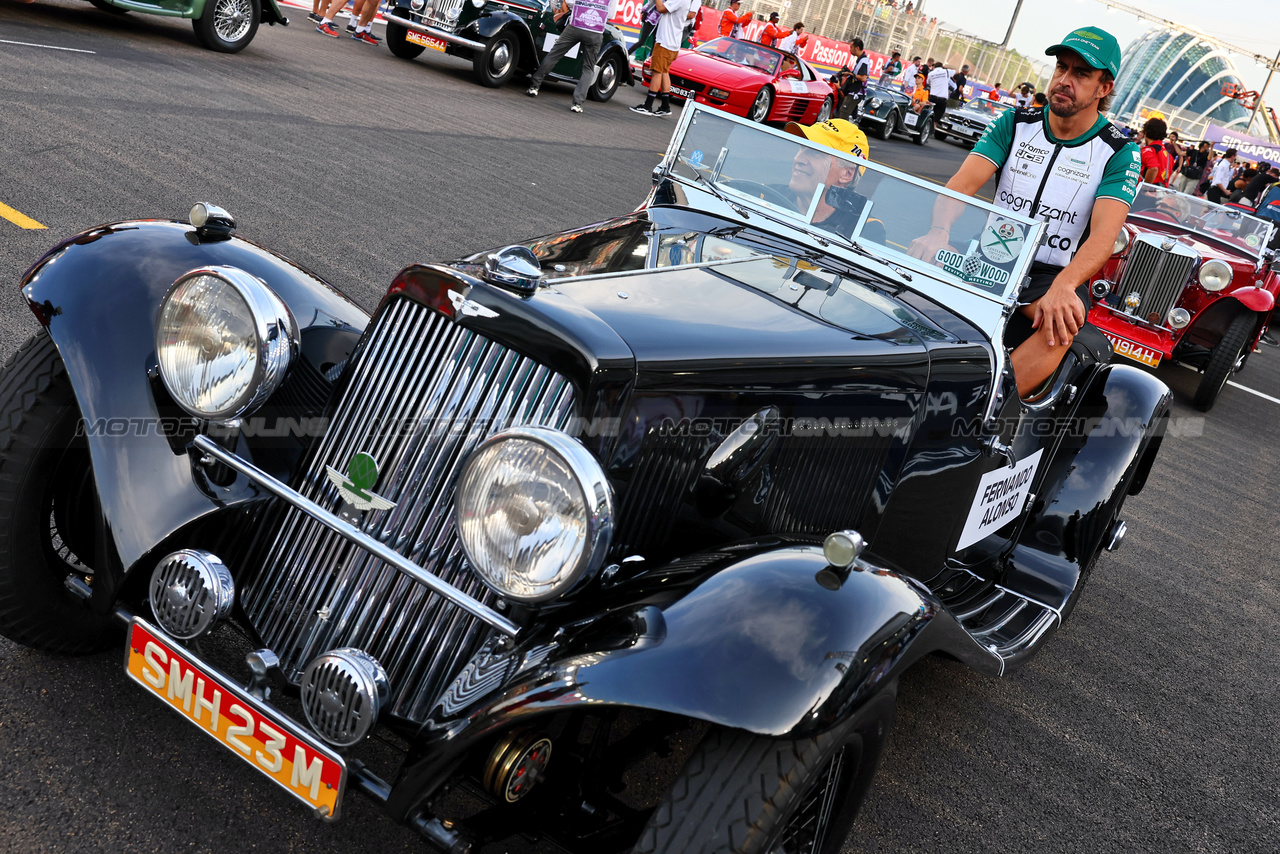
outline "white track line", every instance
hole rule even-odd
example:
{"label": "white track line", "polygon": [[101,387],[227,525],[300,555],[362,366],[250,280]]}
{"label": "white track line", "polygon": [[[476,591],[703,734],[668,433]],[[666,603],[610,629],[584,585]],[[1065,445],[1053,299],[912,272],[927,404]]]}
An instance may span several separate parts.
{"label": "white track line", "polygon": [[[1233,387],[1257,396],[1274,403],[1280,404],[1280,399],[1237,383],[1233,381],[1228,380],[1226,384]],[[1186,365],[1179,365],[1188,370],[1199,373],[1196,369]]]}
{"label": "white track line", "polygon": [[78,49],[49,45],[6,40],[0,39],[0,43],[7,44],[57,50],[71,52],[76,52],[90,54],[96,54],[96,51]]}

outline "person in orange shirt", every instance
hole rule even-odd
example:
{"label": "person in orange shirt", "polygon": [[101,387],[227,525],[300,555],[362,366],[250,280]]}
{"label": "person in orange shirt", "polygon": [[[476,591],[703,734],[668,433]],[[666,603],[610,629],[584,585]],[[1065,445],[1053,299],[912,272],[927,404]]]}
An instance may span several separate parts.
{"label": "person in orange shirt", "polygon": [[997,82],[992,89],[986,93],[986,98],[991,100],[1000,101],[1001,99],[1000,91],[1001,84]]}
{"label": "person in orange shirt", "polygon": [[923,107],[929,103],[929,92],[925,85],[926,77],[922,71],[915,74],[915,88],[911,95],[911,107],[912,111],[918,114],[922,111]]}
{"label": "person in orange shirt", "polygon": [[771,47],[776,45],[778,41],[791,34],[791,30],[783,28],[778,26],[779,14],[776,12],[772,12],[769,17],[769,21],[762,31],[760,37],[760,43]]}
{"label": "person in orange shirt", "polygon": [[739,16],[740,0],[731,0],[728,8],[723,11],[720,23],[720,35],[737,38],[743,38],[744,34],[743,29],[744,25],[752,19],[754,12],[748,12],[743,15]]}

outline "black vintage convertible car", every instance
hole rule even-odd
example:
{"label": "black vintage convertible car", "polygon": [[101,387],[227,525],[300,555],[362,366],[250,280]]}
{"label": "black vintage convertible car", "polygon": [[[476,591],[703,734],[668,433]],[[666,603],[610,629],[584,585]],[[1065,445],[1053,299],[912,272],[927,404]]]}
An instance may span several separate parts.
{"label": "black vintage convertible car", "polygon": [[[0,388],[0,631],[23,645],[70,654],[119,646],[139,703],[163,702],[324,819],[334,820],[354,789],[446,851],[464,852],[519,830],[581,852],[836,852],[849,832],[892,724],[899,675],[924,655],[940,654],[997,677],[1031,657],[1070,613],[1102,552],[1121,543],[1125,497],[1142,489],[1159,447],[1171,397],[1160,381],[1081,342],[1034,405],[1018,398],[1001,334],[1044,224],[697,104],[687,106],[643,208],[626,216],[441,264],[410,264],[398,274],[372,318],[306,270],[238,236],[227,212],[200,203],[187,221],[139,220],[96,227],[54,246],[22,279],[23,295],[44,328],[4,363]],[[929,221],[918,213],[942,199],[958,212],[949,246],[926,263],[905,252]],[[401,759],[381,769],[361,752],[376,729]]]}
{"label": "black vintage convertible car", "polygon": [[[395,0],[387,14],[386,44],[394,56],[412,60],[428,49],[470,60],[476,81],[494,89],[502,86],[518,73],[532,73],[552,49],[564,23],[553,16],[559,5],[548,0],[526,0],[520,3],[506,3],[495,0]],[[585,69],[577,46],[551,71],[550,80],[577,81],[584,72],[595,75],[587,94],[593,101],[608,101],[621,85],[632,85],[633,79],[622,33],[615,27],[607,24],[594,69]]]}
{"label": "black vintage convertible car", "polygon": [[865,93],[859,105],[855,120],[860,126],[884,140],[890,139],[895,132],[907,134],[916,144],[925,145],[933,134],[932,118],[933,114],[932,104],[926,104],[919,114],[911,110],[911,99],[896,87],[872,83],[868,85]]}

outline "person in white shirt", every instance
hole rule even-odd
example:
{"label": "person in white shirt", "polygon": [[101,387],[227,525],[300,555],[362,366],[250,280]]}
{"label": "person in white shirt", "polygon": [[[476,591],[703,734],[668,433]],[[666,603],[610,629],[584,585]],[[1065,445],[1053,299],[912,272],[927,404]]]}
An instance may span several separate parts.
{"label": "person in white shirt", "polygon": [[909,95],[915,91],[915,76],[919,68],[918,61],[918,57],[908,63],[902,72],[900,78],[901,85],[904,92]]}
{"label": "person in white shirt", "polygon": [[794,25],[792,33],[780,41],[778,45],[778,49],[788,53],[798,54],[798,47],[803,45],[807,40],[805,36],[805,26],[802,22],[798,22]]}
{"label": "person in white shirt", "polygon": [[1021,108],[1031,107],[1033,96],[1032,87],[1028,84],[1024,84],[1019,90],[1015,97],[1016,107]]}
{"label": "person in white shirt", "polygon": [[952,86],[951,74],[943,63],[938,63],[928,74],[926,78],[926,86],[929,92],[929,101],[934,104],[933,117],[933,122],[936,128],[945,113]]}
{"label": "person in white shirt", "polygon": [[1232,190],[1231,184],[1238,151],[1234,148],[1229,148],[1213,167],[1210,176],[1209,187],[1205,197],[1214,204],[1220,204],[1229,196]]}
{"label": "person in white shirt", "polygon": [[[651,60],[651,81],[647,99],[643,104],[631,107],[631,111],[646,115],[662,117],[670,116],[670,67],[679,54],[686,23],[696,17],[699,0],[656,0],[656,5],[661,14],[655,32],[655,43]],[[654,101],[661,98],[655,109]]]}

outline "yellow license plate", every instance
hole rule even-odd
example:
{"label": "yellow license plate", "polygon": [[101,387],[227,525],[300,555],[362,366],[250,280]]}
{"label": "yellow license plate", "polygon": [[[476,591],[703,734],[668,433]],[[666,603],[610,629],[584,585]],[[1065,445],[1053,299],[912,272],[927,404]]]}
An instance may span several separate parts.
{"label": "yellow license plate", "polygon": [[1108,332],[1103,332],[1112,344],[1113,350],[1116,354],[1141,363],[1153,368],[1158,366],[1162,358],[1162,353],[1158,351],[1121,338]]}
{"label": "yellow license plate", "polygon": [[228,749],[316,811],[318,816],[330,820],[337,818],[346,782],[345,760],[208,665],[195,658],[154,627],[135,617],[130,628],[126,659],[128,676]]}
{"label": "yellow license plate", "polygon": [[406,39],[411,43],[430,48],[443,52],[447,47],[446,42],[440,39],[422,34],[412,30],[406,30]]}

